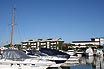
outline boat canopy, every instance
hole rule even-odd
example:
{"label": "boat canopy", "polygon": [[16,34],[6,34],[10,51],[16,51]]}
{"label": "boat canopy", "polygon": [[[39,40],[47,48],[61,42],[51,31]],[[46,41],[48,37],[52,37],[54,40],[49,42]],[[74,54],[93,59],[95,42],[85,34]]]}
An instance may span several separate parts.
{"label": "boat canopy", "polygon": [[4,50],[3,55],[2,53],[1,59],[5,59],[6,61],[6,59],[18,61],[22,61],[22,60],[30,58],[29,56],[28,56],[23,52],[19,50],[11,49],[6,49],[8,50]]}

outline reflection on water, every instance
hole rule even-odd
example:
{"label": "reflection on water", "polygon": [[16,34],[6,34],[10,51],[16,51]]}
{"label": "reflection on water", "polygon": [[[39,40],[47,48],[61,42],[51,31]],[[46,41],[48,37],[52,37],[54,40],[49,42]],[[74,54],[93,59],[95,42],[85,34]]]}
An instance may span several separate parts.
{"label": "reflection on water", "polygon": [[82,62],[84,59],[85,64],[88,65],[93,65],[91,66],[95,68],[93,69],[102,69],[100,68],[104,69],[104,61],[103,57],[96,57],[90,56],[92,57],[82,58]]}

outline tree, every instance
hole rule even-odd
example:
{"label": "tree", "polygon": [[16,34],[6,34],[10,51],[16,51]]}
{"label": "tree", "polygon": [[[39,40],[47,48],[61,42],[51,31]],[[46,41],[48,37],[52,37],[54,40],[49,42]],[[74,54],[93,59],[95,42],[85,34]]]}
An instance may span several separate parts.
{"label": "tree", "polygon": [[10,44],[6,44],[8,45],[4,45],[4,47],[9,48],[10,46]]}
{"label": "tree", "polygon": [[63,42],[58,42],[57,46],[59,50],[62,50]]}
{"label": "tree", "polygon": [[68,47],[70,48],[71,46],[71,48],[76,45],[74,44],[70,44],[69,42]]}
{"label": "tree", "polygon": [[19,44],[15,44],[14,47],[19,49],[20,51],[22,48],[20,44]]}

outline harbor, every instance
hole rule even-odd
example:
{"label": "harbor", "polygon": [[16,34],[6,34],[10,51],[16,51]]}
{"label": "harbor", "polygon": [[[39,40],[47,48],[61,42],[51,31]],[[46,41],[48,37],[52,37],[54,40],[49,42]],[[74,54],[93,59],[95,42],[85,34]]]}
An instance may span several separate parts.
{"label": "harbor", "polygon": [[[0,22],[1,20],[0,27],[0,69],[104,69],[104,33],[103,29],[104,23],[104,12],[104,1],[87,1],[89,0],[83,1],[79,0],[81,1],[75,0],[77,1],[65,0],[67,1],[59,0],[40,0],[42,1],[34,0],[14,0],[8,1],[10,0],[3,1],[5,0],[0,0]],[[7,24],[9,25],[11,26],[7,26]],[[90,39],[85,39],[88,38]]]}
{"label": "harbor", "polygon": [[[79,57],[79,52],[78,52],[73,49],[73,51],[71,50],[65,51],[67,52],[63,51],[60,51],[52,49],[42,48],[44,49],[35,50],[24,50],[26,51],[22,50],[20,51],[16,49],[11,50],[13,49],[8,50],[10,49],[5,49],[2,54],[0,58],[0,66],[1,68],[5,68],[6,69],[10,67],[10,69],[12,68],[14,69],[16,65],[16,67],[17,69],[20,68],[25,69],[28,65],[28,69],[31,69],[35,67],[38,69],[103,69],[104,67],[104,56],[103,58],[104,54],[103,56],[102,53],[98,55],[97,56],[97,51],[95,56],[95,53],[89,52],[88,54],[87,50],[92,51],[92,48],[90,48],[86,49],[86,52],[80,53],[80,55]],[[38,68],[37,66],[40,64],[40,65]],[[27,51],[27,53],[25,52]]]}

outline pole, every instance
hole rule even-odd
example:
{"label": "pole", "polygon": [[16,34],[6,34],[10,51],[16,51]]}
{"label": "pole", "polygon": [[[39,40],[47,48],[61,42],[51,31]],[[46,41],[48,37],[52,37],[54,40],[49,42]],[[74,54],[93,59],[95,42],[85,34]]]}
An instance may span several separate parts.
{"label": "pole", "polygon": [[14,26],[14,20],[15,8],[13,8],[12,17],[12,27],[10,35],[10,48],[13,48],[12,42],[13,38]]}

